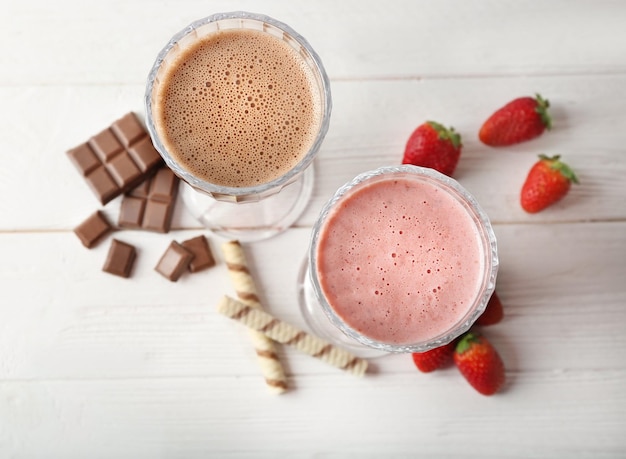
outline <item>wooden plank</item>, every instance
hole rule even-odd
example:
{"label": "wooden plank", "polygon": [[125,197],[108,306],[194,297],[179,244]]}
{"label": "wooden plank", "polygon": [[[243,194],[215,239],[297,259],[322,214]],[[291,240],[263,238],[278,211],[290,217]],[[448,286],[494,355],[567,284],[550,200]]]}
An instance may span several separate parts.
{"label": "wooden plank", "polygon": [[[72,233],[6,233],[0,235],[0,252],[8,262],[0,266],[0,379],[205,376],[258,375],[250,343],[241,327],[216,314],[215,307],[221,295],[234,293],[219,252],[219,239],[210,238],[220,264],[211,270],[184,277],[174,284],[152,270],[171,239],[183,240],[199,233],[193,230],[166,235],[127,231],[116,233],[115,237],[136,245],[139,253],[132,279],[122,279],[101,272],[109,240],[92,250],[84,249]],[[511,372],[609,370],[626,360],[626,338],[624,334],[626,291],[622,281],[626,265],[626,222],[606,223],[496,226],[501,259],[498,287],[507,313],[503,323],[484,331],[495,341]],[[294,325],[306,327],[297,302],[297,273],[306,254],[310,229],[295,229],[286,234],[246,248],[266,309]],[[313,377],[320,374],[338,375],[338,370],[291,350],[285,350],[289,375]],[[403,356],[391,356],[378,362],[382,374],[414,372],[411,361]]]}
{"label": "wooden plank", "polygon": [[[100,2],[26,0],[4,4],[0,18],[0,39],[4,45],[0,70],[0,259],[0,457],[233,458],[316,457],[625,458],[626,309],[626,181],[624,113],[626,109],[626,3],[620,0],[482,1],[429,0],[286,2],[282,0],[240,0],[236,8],[260,11],[287,22],[308,38],[322,57],[332,80],[334,107],[331,128],[315,164],[317,180],[312,201],[294,230],[246,249],[266,308],[287,322],[305,326],[297,304],[296,275],[307,250],[310,229],[320,209],[336,188],[361,171],[399,162],[407,136],[421,122],[430,118],[453,126],[464,135],[464,152],[455,177],[475,194],[494,221],[500,249],[501,267],[497,288],[507,311],[503,323],[483,329],[504,358],[508,382],[503,392],[489,399],[476,394],[452,367],[433,374],[419,374],[409,355],[391,355],[371,361],[372,373],[360,380],[288,348],[279,349],[292,390],[279,398],[266,391],[245,329],[217,315],[213,307],[222,293],[234,293],[220,255],[216,268],[170,283],[152,270],[171,239],[183,240],[201,233],[199,226],[179,205],[174,220],[177,230],[167,235],[126,231],[114,235],[139,247],[139,257],[132,279],[118,279],[100,271],[111,238],[90,252],[69,231],[99,206],[63,153],[131,109],[141,113],[145,78],[156,54],[172,33],[200,16],[235,8],[229,0],[164,3],[145,0]],[[475,137],[480,124],[496,108],[514,97],[537,92],[551,99],[555,130],[534,141],[501,151],[484,148]],[[533,217],[522,212],[518,204],[519,186],[538,153],[561,154],[576,169],[582,181],[560,205]],[[104,212],[115,222],[119,201],[107,205]],[[221,240],[210,237],[216,251]]]}
{"label": "wooden plank", "polygon": [[[494,221],[500,223],[527,223],[625,219],[626,215],[626,160],[616,145],[626,145],[626,130],[619,128],[626,102],[626,76],[583,76],[563,78],[538,77],[519,79],[498,78],[461,80],[333,82],[334,106],[330,130],[315,163],[317,180],[312,201],[297,225],[311,226],[324,203],[338,187],[359,173],[383,165],[400,163],[406,140],[417,125],[430,118],[451,125],[463,135],[464,149],[455,177],[474,194]],[[0,169],[0,194],[7,198],[0,200],[0,230],[10,231],[23,230],[71,229],[100,206],[64,153],[131,109],[142,114],[142,85],[116,86],[0,88],[5,108],[0,114],[0,149],[12,166]],[[507,149],[488,149],[477,140],[477,130],[494,108],[514,97],[539,91],[552,100],[555,128],[538,139]],[[561,154],[579,174],[582,185],[574,187],[567,199],[553,208],[534,216],[526,215],[519,206],[519,191],[526,174],[539,153]],[[179,208],[174,220],[176,227],[197,228],[199,224]],[[115,200],[104,209],[116,221],[119,203]],[[22,109],[35,104],[41,108],[35,112]]]}
{"label": "wooden plank", "polygon": [[56,457],[114,457],[125,458],[180,457],[309,457],[313,455],[327,457],[401,457],[426,456],[436,458],[456,456],[469,458],[496,457],[527,457],[617,458],[626,454],[626,441],[623,435],[623,421],[626,414],[623,396],[626,372],[622,369],[602,372],[542,373],[525,372],[516,377],[517,389],[489,398],[478,395],[458,377],[454,384],[446,384],[444,374],[392,374],[355,382],[353,378],[322,375],[298,381],[297,390],[278,397],[268,394],[250,377],[231,378],[225,377],[111,380],[55,381],[18,381],[0,382],[0,449],[7,457],[52,455]]}
{"label": "wooden plank", "polygon": [[[626,16],[626,4],[620,1],[606,0],[590,3],[584,0],[564,0],[536,3],[511,0],[472,2],[414,0],[386,2],[354,0],[345,1],[321,0],[309,5],[300,2],[291,6],[280,0],[267,0],[261,5],[252,0],[238,2],[236,8],[265,13],[289,24],[310,41],[322,58],[331,77],[341,79],[513,75],[593,74],[622,73],[626,70],[626,39],[621,32]],[[226,1],[215,1],[207,4],[192,1],[156,6],[149,0],[127,2],[121,1],[93,4],[62,0],[51,4],[43,0],[29,0],[7,4],[0,19],[0,41],[12,44],[3,50],[3,64],[0,68],[0,85],[129,84],[143,84],[158,52],[174,33],[200,17],[217,12],[233,10],[234,5]]]}

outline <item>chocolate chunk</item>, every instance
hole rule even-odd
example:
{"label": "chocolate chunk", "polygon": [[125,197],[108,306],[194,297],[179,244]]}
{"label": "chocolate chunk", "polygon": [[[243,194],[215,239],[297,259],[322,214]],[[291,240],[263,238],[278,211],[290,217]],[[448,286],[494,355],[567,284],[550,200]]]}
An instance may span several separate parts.
{"label": "chocolate chunk", "polygon": [[67,155],[100,201],[104,205],[116,197],[139,185],[162,163],[162,159],[154,147],[147,132],[143,127],[135,114],[131,112],[115,122],[110,126],[75,148],[68,151]]}
{"label": "chocolate chunk", "polygon": [[148,179],[146,180],[145,180],[139,185],[128,192],[127,195],[140,198],[147,198],[149,194],[150,189],[151,181],[152,180]]}
{"label": "chocolate chunk", "polygon": [[172,201],[177,192],[179,179],[169,168],[163,167],[157,171],[151,182],[150,195],[149,194],[150,199],[168,203]]}
{"label": "chocolate chunk", "polygon": [[119,226],[125,228],[137,228],[164,233],[169,232],[178,190],[179,179],[166,165],[157,170],[154,176],[146,180],[136,188],[123,197],[118,223]]}
{"label": "chocolate chunk", "polygon": [[125,147],[129,147],[140,139],[144,138],[149,139],[149,137],[145,137],[145,130],[137,118],[133,113],[128,113],[120,119],[113,123],[111,127],[116,136],[122,143]]}
{"label": "chocolate chunk", "polygon": [[185,241],[181,245],[186,249],[192,253],[194,257],[189,265],[189,272],[195,272],[212,267],[216,264],[208,242],[205,236],[201,235]]}
{"label": "chocolate chunk", "polygon": [[126,228],[141,228],[143,221],[144,212],[146,203],[145,199],[129,196],[125,196],[121,204],[118,222],[118,226]]}
{"label": "chocolate chunk", "polygon": [[101,241],[105,235],[109,233],[112,229],[112,225],[107,220],[102,212],[97,211],[89,217],[74,229],[74,233],[78,236],[84,246],[88,248],[94,247],[97,243]]}
{"label": "chocolate chunk", "polygon": [[146,203],[144,216],[142,224],[142,227],[147,230],[164,233],[168,232],[171,224],[172,208],[170,204],[149,199]]}
{"label": "chocolate chunk", "polygon": [[102,131],[98,134],[94,136],[89,140],[89,144],[96,153],[102,162],[108,161],[122,151],[123,147],[111,130],[109,128]]}
{"label": "chocolate chunk", "polygon": [[160,155],[154,155],[156,151],[149,136],[144,138],[136,142],[128,151],[130,155],[138,166],[141,171],[145,173],[152,170],[162,162]]}
{"label": "chocolate chunk", "polygon": [[141,176],[141,172],[137,166],[129,156],[125,155],[119,155],[109,162],[109,171],[120,188],[125,188],[136,182],[137,179]]}
{"label": "chocolate chunk", "polygon": [[134,246],[115,239],[113,239],[104,265],[102,269],[106,272],[122,277],[127,278],[129,277],[136,257],[136,250]]}
{"label": "chocolate chunk", "polygon": [[93,172],[86,176],[86,180],[92,191],[98,195],[103,204],[111,200],[117,196],[119,189],[115,182],[103,166],[98,166]]}
{"label": "chocolate chunk", "polygon": [[91,148],[86,144],[82,144],[67,153],[70,159],[83,176],[86,176],[95,169],[101,165],[101,163]]}
{"label": "chocolate chunk", "polygon": [[172,241],[154,269],[172,282],[176,282],[188,267],[194,255],[180,244],[175,241]]}

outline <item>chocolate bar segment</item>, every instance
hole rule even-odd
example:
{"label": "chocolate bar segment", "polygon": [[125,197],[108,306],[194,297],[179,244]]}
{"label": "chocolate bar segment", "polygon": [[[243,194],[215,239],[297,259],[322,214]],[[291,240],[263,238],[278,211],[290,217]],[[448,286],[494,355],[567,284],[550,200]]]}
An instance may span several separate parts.
{"label": "chocolate bar segment", "polygon": [[191,252],[194,256],[189,265],[189,271],[193,273],[205,269],[213,267],[216,263],[205,235],[201,235],[182,242],[181,245],[186,249]]}
{"label": "chocolate bar segment", "polygon": [[103,266],[102,270],[111,274],[126,278],[130,277],[131,272],[136,258],[136,251],[135,247],[131,245],[113,238],[104,266]]}
{"label": "chocolate bar segment", "polygon": [[116,137],[110,129],[105,129],[98,134],[92,137],[88,142],[91,147],[96,153],[102,162],[108,161],[122,151],[123,147]]}
{"label": "chocolate bar segment", "polygon": [[116,197],[119,193],[120,189],[105,167],[99,165],[96,169],[85,177],[86,182],[92,190],[99,198],[103,205]]}
{"label": "chocolate bar segment", "polygon": [[177,192],[179,179],[168,167],[163,167],[157,171],[151,182],[149,197],[153,200],[169,203],[176,196]]}
{"label": "chocolate bar segment", "polygon": [[75,148],[68,151],[67,155],[86,181],[96,196],[103,205],[140,184],[163,162],[153,145],[148,134],[134,113],[130,112],[110,126]]}
{"label": "chocolate bar segment", "polygon": [[109,170],[112,176],[120,188],[125,188],[136,182],[141,175],[141,172],[138,167],[128,155],[118,155],[109,162]]}
{"label": "chocolate bar segment", "polygon": [[118,220],[118,224],[120,227],[137,229],[142,226],[146,201],[147,200],[130,196],[125,196],[122,202]]}
{"label": "chocolate bar segment", "polygon": [[144,217],[142,223],[142,228],[151,231],[165,233],[169,231],[171,225],[172,207],[167,203],[157,201],[148,199],[146,203]]}
{"label": "chocolate bar segment", "polygon": [[128,149],[129,153],[142,172],[146,172],[153,169],[160,164],[161,164],[162,160],[158,152],[155,156],[156,151],[149,136],[144,138],[136,142],[133,146]]}
{"label": "chocolate bar segment", "polygon": [[148,179],[144,181],[139,185],[128,192],[127,195],[130,196],[141,198],[147,198],[149,194],[151,184],[151,180]]}
{"label": "chocolate bar segment", "polygon": [[78,170],[84,177],[86,176],[95,169],[102,165],[101,163],[91,148],[85,143],[67,152],[68,156]]}
{"label": "chocolate bar segment", "polygon": [[193,254],[176,241],[172,241],[154,269],[170,281],[176,282],[187,269],[194,256]]}
{"label": "chocolate bar segment", "polygon": [[140,229],[164,233],[169,232],[179,185],[179,179],[167,166],[163,166],[151,177],[125,195],[122,201],[118,224],[121,228]]}
{"label": "chocolate bar segment", "polygon": [[116,136],[122,143],[127,148],[139,140],[143,138],[149,139],[150,138],[145,136],[145,130],[137,118],[133,113],[128,113],[120,119],[113,123],[111,127]]}
{"label": "chocolate bar segment", "polygon": [[74,229],[74,232],[81,241],[84,246],[88,248],[92,248],[99,242],[113,229],[111,224],[108,221],[102,212],[96,211],[84,221]]}

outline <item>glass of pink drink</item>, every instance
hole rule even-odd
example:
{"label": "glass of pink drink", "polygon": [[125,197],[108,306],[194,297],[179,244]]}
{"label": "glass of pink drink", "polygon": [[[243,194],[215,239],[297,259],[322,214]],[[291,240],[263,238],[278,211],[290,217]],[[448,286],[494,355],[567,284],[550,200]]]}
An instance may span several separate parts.
{"label": "glass of pink drink", "polygon": [[305,39],[287,25],[267,16],[245,12],[218,13],[194,22],[174,36],[160,52],[149,75],[145,96],[146,124],[154,144],[166,163],[183,181],[181,194],[187,208],[207,228],[226,237],[247,241],[270,237],[289,227],[306,207],[313,187],[313,170],[311,166],[329,126],[331,107],[330,83],[320,59]]}
{"label": "glass of pink drink", "polygon": [[498,266],[496,239],[488,218],[476,201],[458,182],[431,169],[405,165],[384,167],[360,175],[339,189],[323,209],[313,229],[308,259],[300,274],[300,302],[307,323],[316,333],[363,356],[372,356],[385,352],[420,352],[448,343],[468,329],[484,310],[494,289]]}

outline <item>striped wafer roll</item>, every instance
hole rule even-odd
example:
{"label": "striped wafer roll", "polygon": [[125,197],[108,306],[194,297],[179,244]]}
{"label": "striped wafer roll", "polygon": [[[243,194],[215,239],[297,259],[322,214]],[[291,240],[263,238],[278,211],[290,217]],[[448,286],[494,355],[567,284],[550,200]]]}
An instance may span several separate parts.
{"label": "striped wafer roll", "polygon": [[[221,246],[229,274],[237,295],[241,301],[252,308],[261,309],[255,282],[250,274],[244,252],[239,241],[228,241]],[[275,343],[265,335],[255,330],[250,330],[250,336],[266,383],[272,392],[281,393],[287,391],[287,379],[277,353]]]}
{"label": "striped wafer roll", "polygon": [[218,305],[218,312],[268,336],[278,342],[292,346],[303,352],[320,359],[336,367],[361,377],[365,373],[368,364],[366,360],[357,357],[345,350],[331,344],[315,336],[303,331],[272,316],[266,312],[249,306],[229,297],[225,296]]}

